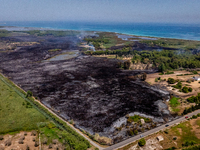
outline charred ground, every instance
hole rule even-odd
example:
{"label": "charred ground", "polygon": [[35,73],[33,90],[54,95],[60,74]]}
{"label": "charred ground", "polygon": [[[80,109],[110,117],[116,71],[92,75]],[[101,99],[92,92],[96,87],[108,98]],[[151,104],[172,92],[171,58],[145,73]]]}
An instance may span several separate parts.
{"label": "charred ground", "polygon": [[[67,51],[77,50],[76,41],[80,40],[76,36],[62,37],[42,36],[38,37],[31,35],[25,35],[27,36],[10,37],[14,40],[22,42],[24,41],[37,42],[37,44],[26,46],[18,46],[16,49],[9,51],[2,50],[0,54],[0,68],[4,74],[25,90],[30,90],[33,92],[34,96],[41,100],[42,103],[49,107],[65,119],[69,120],[73,119],[75,122],[77,127],[83,128],[91,133],[100,133],[103,135],[111,137],[114,132],[112,129],[113,122],[129,113],[136,112],[150,115],[161,119],[161,123],[164,118],[172,118],[166,106],[161,108],[159,100],[167,100],[170,94],[154,87],[153,88],[132,76],[142,73],[141,72],[129,71],[124,71],[117,68],[117,59],[98,58],[90,56],[85,56],[80,53],[77,57],[68,60],[52,61],[43,61],[49,58]],[[60,51],[50,52],[49,49],[58,49],[56,48],[63,49]],[[5,39],[9,41],[9,36]]]}

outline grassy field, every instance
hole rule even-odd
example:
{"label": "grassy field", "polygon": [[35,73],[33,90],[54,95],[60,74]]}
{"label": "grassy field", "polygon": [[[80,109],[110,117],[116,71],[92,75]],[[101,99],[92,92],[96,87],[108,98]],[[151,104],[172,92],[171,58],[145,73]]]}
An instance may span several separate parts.
{"label": "grassy field", "polygon": [[181,104],[178,102],[178,99],[180,98],[173,97],[170,101],[170,105],[173,107],[176,107]]}
{"label": "grassy field", "polygon": [[41,122],[45,122],[48,121],[45,116],[44,116],[39,112],[35,109],[14,91],[3,82],[0,79],[0,126],[1,124],[0,133],[2,134],[10,132],[12,132],[24,130],[29,130],[36,129],[37,127],[37,123]]}
{"label": "grassy field", "polygon": [[170,103],[169,103],[171,107],[173,112],[179,112],[180,110],[181,109],[177,108],[180,104],[179,100],[178,102],[179,98],[175,97],[173,97],[170,101]]}

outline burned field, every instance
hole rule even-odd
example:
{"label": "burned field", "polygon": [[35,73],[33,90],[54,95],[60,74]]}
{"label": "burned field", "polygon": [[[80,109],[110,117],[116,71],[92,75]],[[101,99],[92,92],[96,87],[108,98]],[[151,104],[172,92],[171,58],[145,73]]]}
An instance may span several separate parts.
{"label": "burned field", "polygon": [[[78,51],[78,47],[76,45],[78,40],[77,36],[72,37],[51,37],[53,36],[38,37],[27,35],[26,36],[12,37],[12,39],[21,42],[26,41],[33,42],[37,42],[37,44],[25,46],[18,46],[16,49],[8,51],[0,51],[0,69],[4,75],[5,75],[25,90],[31,90],[34,96],[38,98],[42,103],[67,120],[73,120],[76,127],[83,129],[91,134],[99,133],[100,135],[115,139],[120,137],[121,140],[128,137],[126,130],[129,128],[119,131],[115,129],[123,125],[127,125],[123,118],[128,114],[136,112],[142,115],[150,116],[157,124],[173,119],[167,107],[163,101],[169,99],[169,93],[154,87],[152,87],[135,77],[137,75],[142,73],[140,72],[120,70],[117,66],[118,60],[114,59],[100,58],[82,55],[81,53],[74,55],[74,58],[64,60],[48,61],[48,58],[54,57],[56,55],[68,52]],[[53,51],[49,49],[62,49]]]}

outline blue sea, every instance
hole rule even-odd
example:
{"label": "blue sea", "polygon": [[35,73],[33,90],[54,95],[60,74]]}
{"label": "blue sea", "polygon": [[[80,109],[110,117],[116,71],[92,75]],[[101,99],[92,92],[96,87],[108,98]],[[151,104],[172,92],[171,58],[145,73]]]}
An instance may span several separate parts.
{"label": "blue sea", "polygon": [[0,22],[0,26],[8,26],[29,27],[33,27],[49,29],[70,30],[101,31],[114,32],[133,35],[144,36],[157,37],[170,38],[181,39],[192,40],[196,40],[200,41],[200,24],[176,24],[154,23],[103,23],[91,22],[87,22],[57,21],[51,21],[24,22],[20,21],[22,22],[16,21],[18,22]]}

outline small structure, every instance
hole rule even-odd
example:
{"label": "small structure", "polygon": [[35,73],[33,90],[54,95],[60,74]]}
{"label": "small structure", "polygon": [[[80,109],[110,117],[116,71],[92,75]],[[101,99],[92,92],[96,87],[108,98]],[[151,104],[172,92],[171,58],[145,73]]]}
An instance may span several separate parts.
{"label": "small structure", "polygon": [[193,79],[196,81],[200,81],[200,76],[196,76],[196,78],[194,75]]}
{"label": "small structure", "polygon": [[161,136],[159,136],[155,138],[159,141],[159,142],[164,140],[165,139]]}
{"label": "small structure", "polygon": [[145,123],[144,119],[140,119],[141,123],[141,124],[145,124]]}

